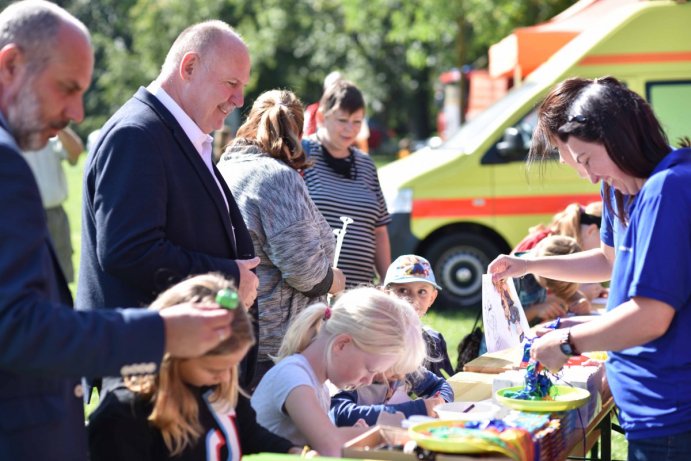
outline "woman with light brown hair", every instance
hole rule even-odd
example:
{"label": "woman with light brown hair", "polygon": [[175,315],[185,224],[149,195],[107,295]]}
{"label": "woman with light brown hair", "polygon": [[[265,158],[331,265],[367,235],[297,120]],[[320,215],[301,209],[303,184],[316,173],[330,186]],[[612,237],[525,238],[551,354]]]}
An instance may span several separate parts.
{"label": "woman with light brown hair", "polygon": [[277,353],[290,320],[311,303],[325,300],[327,294],[340,292],[345,287],[345,278],[341,270],[331,267],[335,248],[335,237],[330,227],[311,199],[301,173],[309,165],[301,144],[303,121],[303,106],[292,92],[285,90],[271,90],[260,95],[253,105],[249,115],[226,150],[218,166],[238,205],[253,240],[256,255],[260,257],[262,263],[257,267],[259,318],[259,356],[253,384],[257,383],[274,362],[269,357]]}

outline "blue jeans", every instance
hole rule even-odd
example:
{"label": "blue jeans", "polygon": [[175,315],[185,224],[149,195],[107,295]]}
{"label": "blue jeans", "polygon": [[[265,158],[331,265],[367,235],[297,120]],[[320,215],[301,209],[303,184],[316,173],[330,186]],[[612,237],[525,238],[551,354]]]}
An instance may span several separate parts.
{"label": "blue jeans", "polygon": [[638,440],[628,440],[628,461],[687,461],[691,460],[691,431],[684,433],[661,437]]}

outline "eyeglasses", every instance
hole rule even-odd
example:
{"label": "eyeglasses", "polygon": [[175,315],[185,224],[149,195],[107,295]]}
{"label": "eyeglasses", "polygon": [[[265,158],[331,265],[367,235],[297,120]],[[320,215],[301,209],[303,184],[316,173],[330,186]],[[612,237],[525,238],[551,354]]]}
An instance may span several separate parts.
{"label": "eyeglasses", "polygon": [[568,118],[568,122],[572,122],[585,123],[588,119],[586,116],[582,115],[578,114],[580,115],[575,115],[571,116]]}

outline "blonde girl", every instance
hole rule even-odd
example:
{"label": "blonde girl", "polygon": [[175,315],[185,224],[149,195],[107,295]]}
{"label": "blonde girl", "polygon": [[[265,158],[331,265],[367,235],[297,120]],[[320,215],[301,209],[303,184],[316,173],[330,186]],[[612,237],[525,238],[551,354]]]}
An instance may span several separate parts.
{"label": "blonde girl", "polygon": [[518,253],[530,250],[545,237],[552,235],[561,235],[573,238],[583,250],[587,250],[600,247],[599,231],[602,214],[602,201],[597,201],[584,206],[577,203],[572,203],[559,213],[555,214],[549,225],[540,224],[529,229],[528,235],[516,247],[512,253]]}
{"label": "blonde girl", "polygon": [[[577,203],[570,204],[562,211],[554,215],[550,224],[546,226],[542,224],[530,228],[529,233],[513,250],[512,254],[525,257],[534,257],[536,247],[546,238],[553,236],[563,236],[573,239],[573,243],[581,250],[585,251],[600,248],[600,228],[602,216],[602,201],[597,201],[584,206]],[[517,281],[517,291],[529,322],[533,323],[543,320],[548,320],[565,315],[570,311],[570,302],[566,302],[563,296],[558,296],[553,293],[548,293],[544,290],[545,284],[537,282],[537,277],[529,274],[523,278]],[[573,312],[586,313],[591,311],[590,301],[599,297],[606,296],[608,290],[598,283],[584,283],[579,286],[565,283],[563,287],[568,287],[585,295],[587,303],[574,304]],[[557,251],[566,251],[564,247]]]}
{"label": "blonde girl", "polygon": [[418,316],[408,302],[371,287],[351,289],[342,294],[331,308],[324,304],[311,305],[298,316],[289,327],[276,358],[277,363],[263,378],[252,397],[252,404],[258,415],[259,424],[297,444],[307,444],[325,456],[340,456],[343,443],[365,431],[363,427],[335,427],[328,416],[330,399],[326,384],[327,379],[339,389],[351,389],[370,384],[375,375],[386,372],[403,375],[413,372],[420,367],[426,355],[426,348]]}
{"label": "blonde girl", "polygon": [[[536,281],[550,293],[560,300],[562,304],[568,312],[579,315],[587,315],[591,313],[592,306],[587,296],[581,291],[578,283],[569,282],[550,279],[535,275]],[[564,255],[572,254],[582,251],[581,247],[575,239],[570,237],[557,235],[547,237],[537,244],[532,253],[536,257]]]}
{"label": "blonde girl", "polygon": [[[89,440],[92,461],[115,460],[161,460],[173,457],[182,460],[239,460],[243,451],[247,453],[254,444],[259,452],[260,443],[246,439],[256,431],[255,417],[245,398],[243,407],[238,381],[238,365],[255,340],[249,316],[243,308],[234,309],[230,337],[203,356],[190,359],[178,359],[165,355],[159,373],[155,375],[143,375],[126,378],[124,385],[108,393],[89,420]],[[151,305],[151,309],[162,310],[182,302],[214,302],[220,290],[233,290],[232,282],[217,274],[207,274],[192,277],[163,292]],[[287,441],[270,434],[256,434],[266,436],[262,451],[289,451],[294,446]]]}

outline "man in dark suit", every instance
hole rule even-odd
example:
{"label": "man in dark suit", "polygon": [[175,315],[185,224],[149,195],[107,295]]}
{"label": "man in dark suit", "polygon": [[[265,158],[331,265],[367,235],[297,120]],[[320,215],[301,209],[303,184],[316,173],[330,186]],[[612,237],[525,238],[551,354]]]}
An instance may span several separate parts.
{"label": "man in dark suit", "polygon": [[56,5],[42,0],[27,0],[10,5],[0,13],[0,197],[0,356],[0,460],[87,460],[87,450],[80,376],[98,374],[150,373],[155,371],[165,352],[181,357],[197,356],[214,347],[229,335],[232,314],[215,306],[181,305],[163,312],[135,309],[75,313],[71,308],[71,296],[50,240],[39,191],[31,171],[19,150],[37,150],[71,121],[80,122],[84,117],[82,97],[90,83],[94,62],[89,33],[83,24]]}
{"label": "man in dark suit", "polygon": [[211,159],[211,131],[223,128],[225,116],[243,104],[243,90],[250,77],[250,59],[246,45],[230,26],[221,21],[215,20],[197,24],[184,30],[171,47],[157,79],[146,88],[141,88],[100,130],[99,138],[88,157],[84,178],[81,260],[77,296],[77,309],[88,309],[94,306],[112,308],[123,305],[146,305],[172,284],[191,275],[216,271],[234,279],[241,299],[250,307],[256,298],[258,279],[251,270],[258,264],[251,238],[231,193]]}

